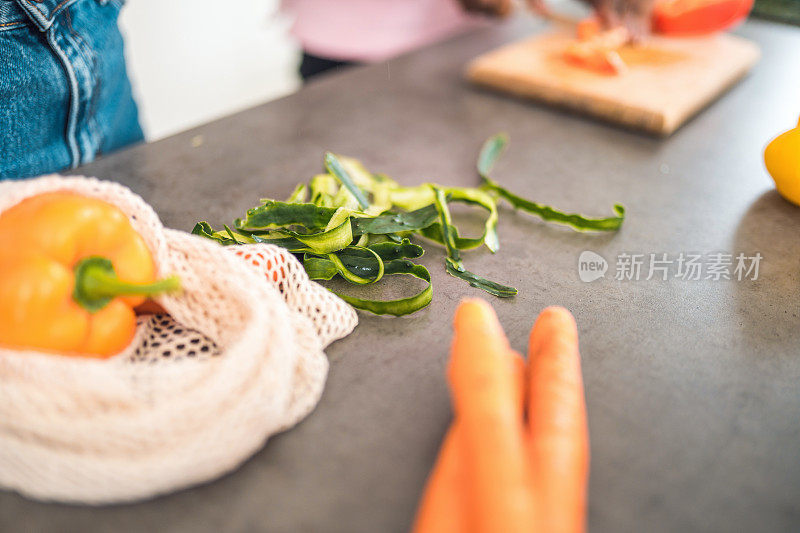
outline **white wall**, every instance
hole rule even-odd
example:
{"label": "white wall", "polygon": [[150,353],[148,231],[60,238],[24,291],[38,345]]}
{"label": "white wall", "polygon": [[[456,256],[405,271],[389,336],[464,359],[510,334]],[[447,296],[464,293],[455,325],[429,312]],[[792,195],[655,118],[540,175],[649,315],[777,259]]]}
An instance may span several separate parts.
{"label": "white wall", "polygon": [[300,85],[296,72],[299,56],[298,48],[288,35],[289,21],[278,13],[278,0],[237,0],[230,2],[206,0],[128,0],[121,14],[121,27],[126,39],[126,55],[143,126],[148,140],[157,139],[291,92]]}

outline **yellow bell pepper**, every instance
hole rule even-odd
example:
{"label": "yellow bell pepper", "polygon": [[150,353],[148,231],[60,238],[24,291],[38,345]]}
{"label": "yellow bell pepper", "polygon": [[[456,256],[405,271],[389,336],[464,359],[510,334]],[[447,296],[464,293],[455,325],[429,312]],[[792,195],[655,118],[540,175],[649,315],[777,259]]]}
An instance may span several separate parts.
{"label": "yellow bell pepper", "polygon": [[31,197],[0,214],[0,345],[17,349],[27,349],[96,357],[108,357],[124,349],[133,338],[136,326],[135,307],[151,295],[179,289],[179,280],[173,276],[157,282],[154,260],[143,238],[135,231],[124,213],[106,202],[69,192],[53,192]]}
{"label": "yellow bell pepper", "polygon": [[800,206],[800,121],[798,126],[780,135],[771,141],[767,146],[764,153],[765,166],[775,182],[778,191],[785,199]]}

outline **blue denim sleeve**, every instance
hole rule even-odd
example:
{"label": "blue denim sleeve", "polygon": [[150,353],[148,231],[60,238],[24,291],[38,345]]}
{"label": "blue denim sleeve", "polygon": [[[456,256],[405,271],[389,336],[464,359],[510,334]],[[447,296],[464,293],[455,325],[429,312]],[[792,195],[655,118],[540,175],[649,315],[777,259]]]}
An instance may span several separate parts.
{"label": "blue denim sleeve", "polygon": [[123,42],[117,23],[121,2],[112,0],[0,0],[0,179],[21,178],[72,168],[91,161],[100,155],[142,140],[143,136],[124,61]]}

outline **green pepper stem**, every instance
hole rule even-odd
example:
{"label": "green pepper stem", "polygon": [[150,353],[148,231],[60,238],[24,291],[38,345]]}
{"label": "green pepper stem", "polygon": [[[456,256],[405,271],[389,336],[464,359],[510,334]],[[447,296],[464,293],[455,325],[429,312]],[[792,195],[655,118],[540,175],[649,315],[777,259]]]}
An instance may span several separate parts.
{"label": "green pepper stem", "polygon": [[87,271],[83,278],[84,288],[84,294],[90,298],[116,297],[126,295],[145,295],[149,296],[166,292],[174,291],[180,289],[180,281],[178,277],[174,275],[149,284],[137,284],[125,282],[121,280],[114,275],[109,276],[108,274],[98,269],[92,269]]}
{"label": "green pepper stem", "polygon": [[126,282],[119,279],[115,272],[111,261],[106,258],[93,256],[82,259],[75,267],[75,284],[72,297],[83,307],[92,312],[98,311],[104,307],[113,299],[120,296],[140,295],[149,296],[179,290],[181,286],[180,279],[174,275],[151,283],[141,284]]}

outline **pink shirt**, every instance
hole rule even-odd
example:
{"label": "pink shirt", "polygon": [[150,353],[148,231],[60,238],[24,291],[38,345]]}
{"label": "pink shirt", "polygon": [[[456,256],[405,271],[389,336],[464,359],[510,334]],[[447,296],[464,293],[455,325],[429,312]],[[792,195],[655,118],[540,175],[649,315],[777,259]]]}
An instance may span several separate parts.
{"label": "pink shirt", "polygon": [[332,59],[374,62],[383,60],[441,39],[449,35],[479,23],[477,18],[465,14],[456,0],[283,0],[283,8],[294,20],[292,32],[299,40],[304,50],[311,54]]}

